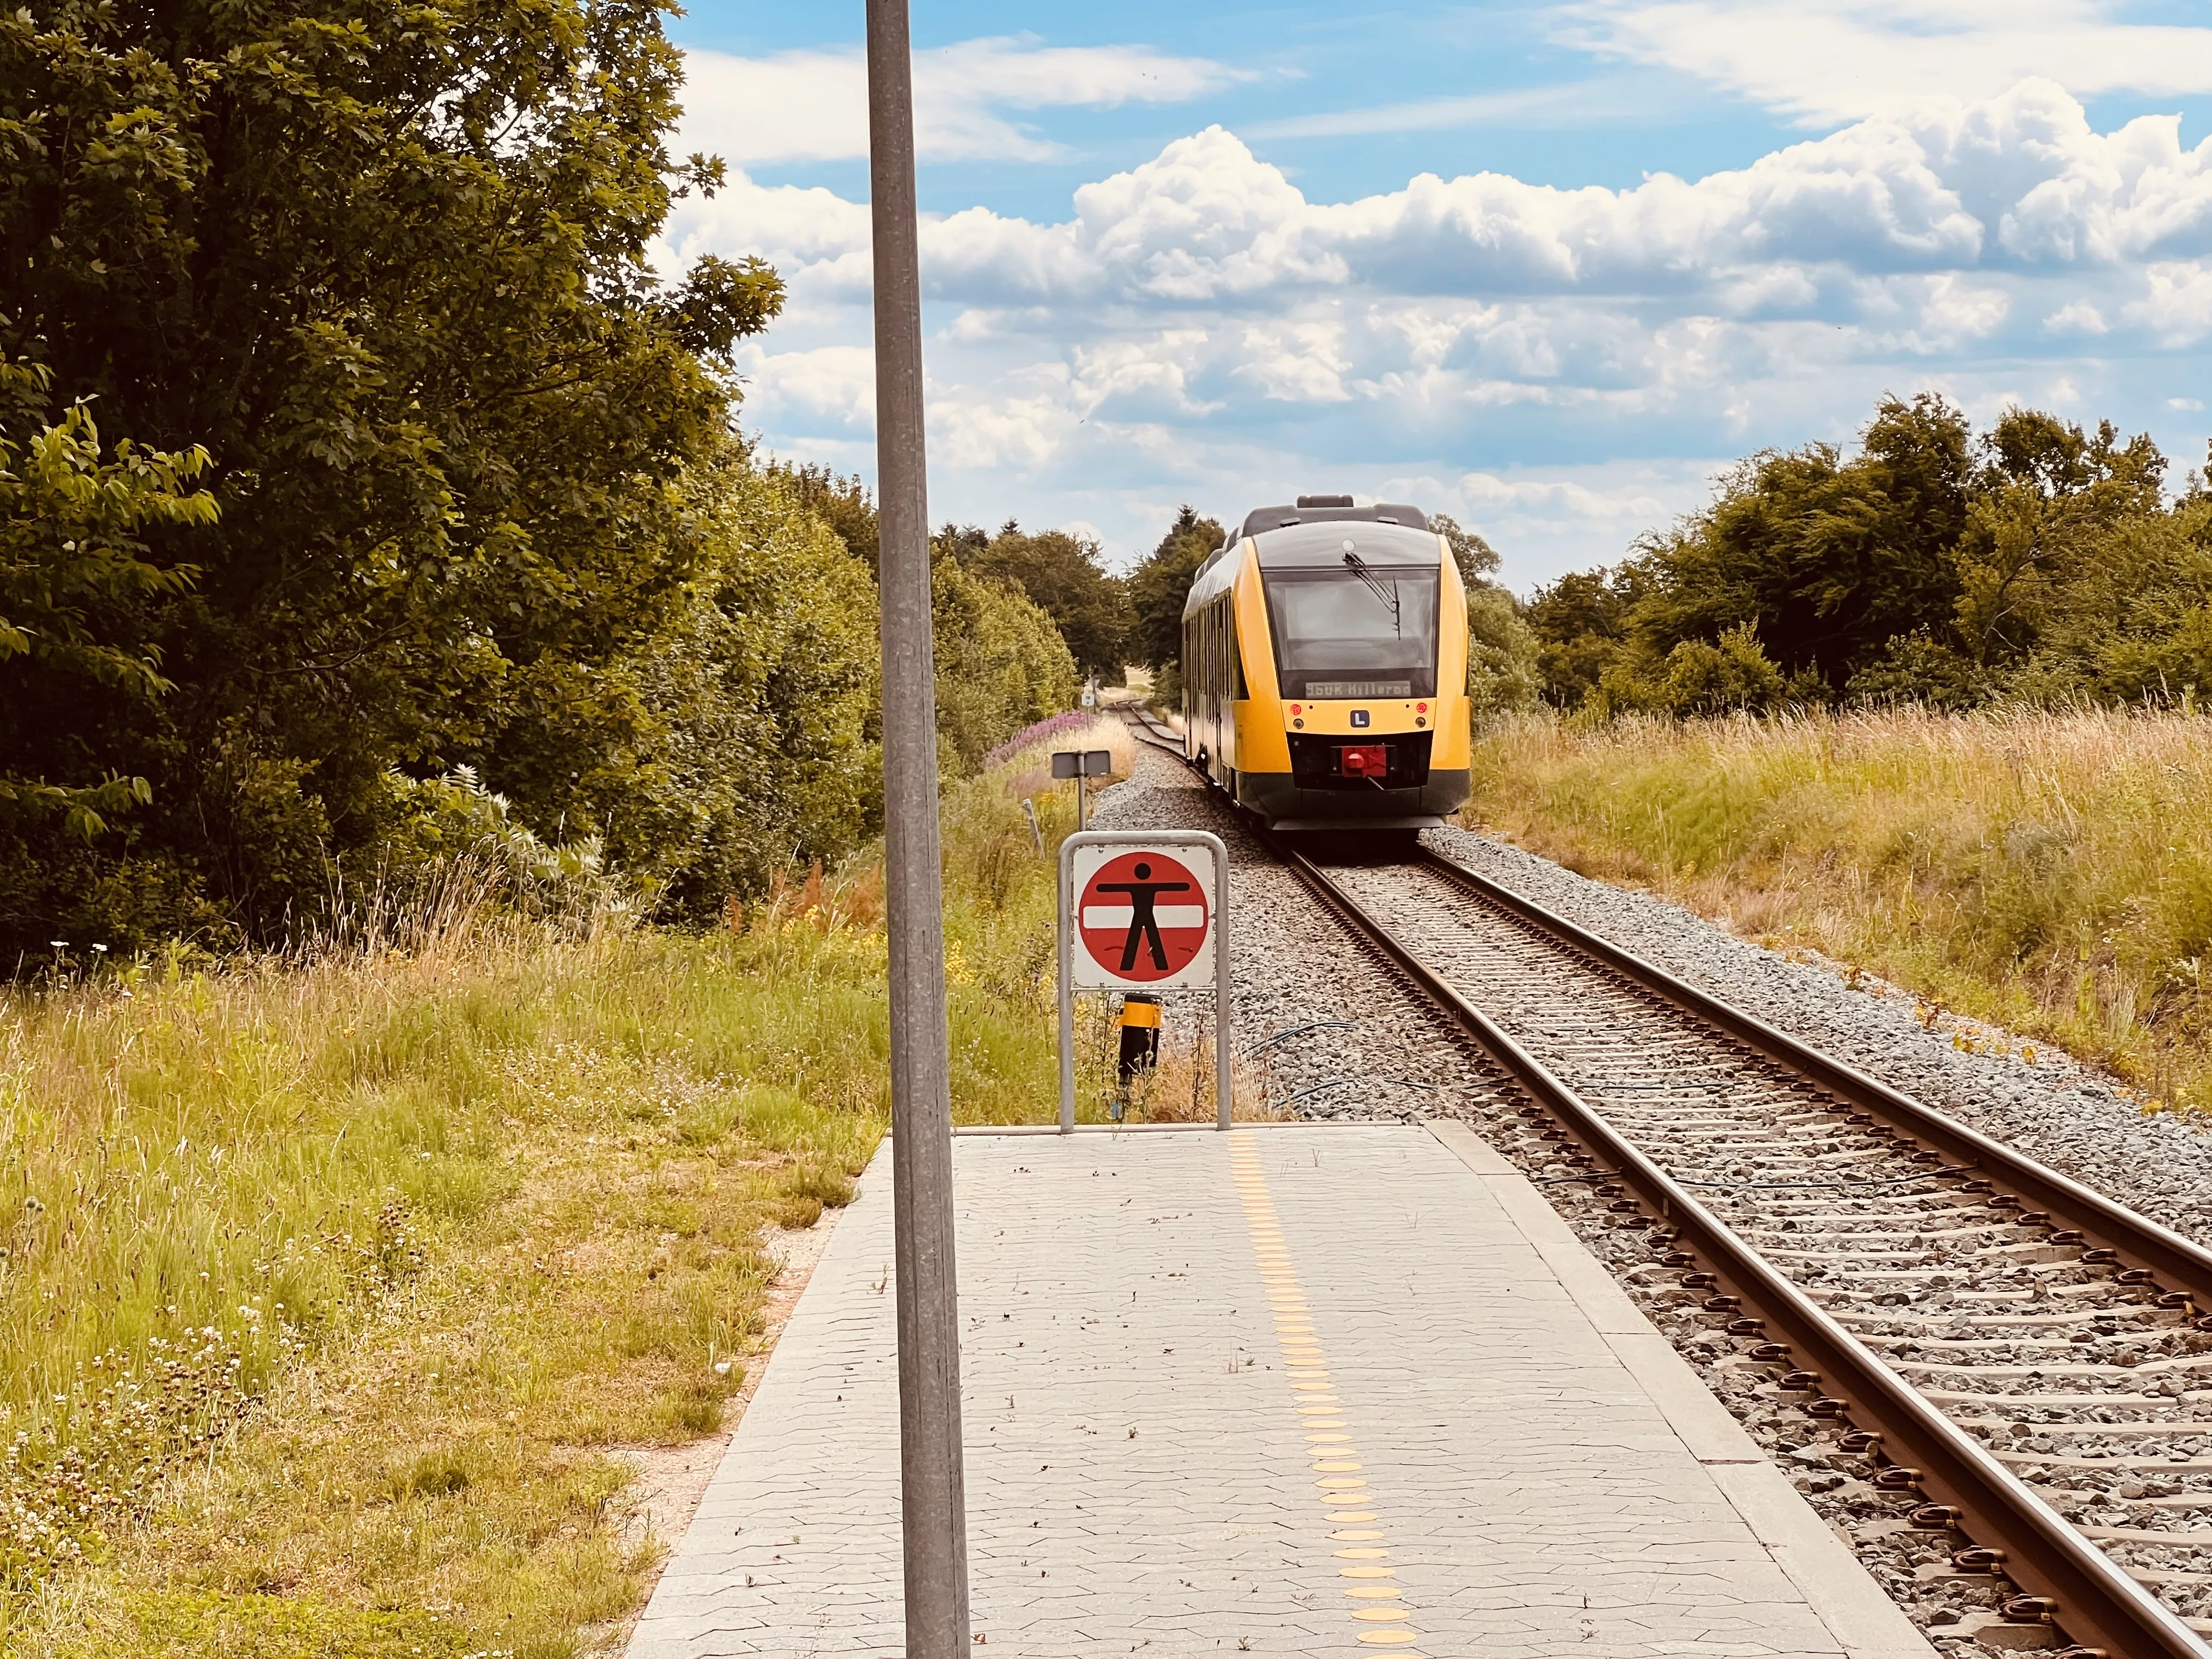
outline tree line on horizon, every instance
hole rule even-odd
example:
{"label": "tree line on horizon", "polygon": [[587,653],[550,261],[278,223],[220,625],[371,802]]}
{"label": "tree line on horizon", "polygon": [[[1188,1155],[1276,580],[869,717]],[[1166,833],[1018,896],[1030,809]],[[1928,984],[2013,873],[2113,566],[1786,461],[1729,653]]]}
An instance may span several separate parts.
{"label": "tree line on horizon", "polygon": [[2167,498],[2167,459],[2146,434],[2124,440],[2109,421],[2089,428],[2041,411],[2013,407],[1978,434],[1961,411],[1936,393],[1882,399],[1853,453],[1826,441],[1753,455],[1723,475],[1706,507],[1640,541],[1620,564],[1566,575],[1537,591],[1525,606],[1543,699],[1561,709],[1697,716],[1733,710],[1912,702],[1955,711],[2003,702],[2198,708],[2212,692],[2212,493],[2195,471]]}

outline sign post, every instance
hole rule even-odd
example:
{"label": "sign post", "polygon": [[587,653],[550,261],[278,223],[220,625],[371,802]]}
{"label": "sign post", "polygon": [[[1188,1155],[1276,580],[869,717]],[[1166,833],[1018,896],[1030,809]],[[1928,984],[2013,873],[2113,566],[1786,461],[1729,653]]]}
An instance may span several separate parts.
{"label": "sign post", "polygon": [[965,1531],[941,880],[910,48],[907,0],[866,0],[877,402],[893,1181],[905,1640],[908,1659],[960,1659],[971,1652]]}
{"label": "sign post", "polygon": [[1215,1051],[1218,1128],[1230,1127],[1233,1092],[1229,945],[1226,914],[1228,863],[1225,847],[1218,836],[1197,830],[1078,831],[1060,847],[1058,890],[1058,981],[1060,1133],[1074,1129],[1073,1000],[1078,989],[1121,989],[1149,993],[1212,988],[1216,994]]}
{"label": "sign post", "polygon": [[1078,751],[1054,751],[1052,755],[1053,775],[1055,780],[1076,779],[1079,785],[1079,830],[1087,829],[1087,781],[1089,778],[1111,776],[1112,751],[1105,750]]}

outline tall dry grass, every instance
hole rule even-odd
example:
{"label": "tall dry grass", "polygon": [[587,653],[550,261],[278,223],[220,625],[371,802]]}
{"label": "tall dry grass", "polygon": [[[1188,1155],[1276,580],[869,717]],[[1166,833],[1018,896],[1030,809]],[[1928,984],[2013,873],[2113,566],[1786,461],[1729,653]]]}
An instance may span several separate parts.
{"label": "tall dry grass", "polygon": [[[1156,1064],[1138,1073],[1129,1087],[1126,1113],[1127,1122],[1218,1122],[1218,1074],[1212,1042],[1212,1014],[1198,996],[1175,997]],[[1231,1117],[1234,1121],[1276,1121],[1286,1115],[1269,1103],[1265,1065],[1240,1054],[1231,1059]],[[1117,1042],[1118,1034],[1109,1029],[1103,1034],[1107,1041]]]}
{"label": "tall dry grass", "polygon": [[[845,1200],[887,1117],[882,872],[866,860],[844,872],[796,872],[702,938],[638,927],[610,882],[555,883],[512,905],[513,871],[463,862],[434,881],[352,894],[337,922],[287,957],[215,961],[186,954],[0,994],[0,1650],[65,1659],[236,1651],[278,1659],[395,1659],[483,1653],[565,1659],[606,1637],[635,1606],[659,1548],[629,1523],[623,1448],[683,1442],[712,1429],[750,1361],[771,1263],[761,1239]],[[1073,787],[1031,777],[1040,754],[1018,752],[987,775],[948,787],[943,803],[953,1104],[960,1121],[1048,1121],[1058,1099],[1052,1032],[1054,854],[1076,814]],[[1046,744],[1115,749],[1124,776],[1133,759],[1119,723],[1067,722]],[[1085,1043],[1083,1115],[1103,1116],[1111,1069]]]}
{"label": "tall dry grass", "polygon": [[[703,938],[641,928],[606,904],[524,918],[491,905],[492,882],[469,873],[409,896],[365,895],[345,924],[285,959],[168,960],[0,995],[0,1649],[46,1657],[234,1650],[281,1659],[491,1653],[566,1659],[633,1610],[659,1547],[628,1529],[621,1447],[687,1440],[711,1429],[744,1373],[772,1265],[760,1240],[843,1201],[884,1124],[887,1046],[881,872],[866,865],[841,875],[804,872]],[[1050,1032],[1050,850],[1073,820],[1073,793],[1043,800],[1044,854],[1001,782],[978,779],[945,803],[954,1109],[963,1121],[1044,1121],[1057,1101]]]}
{"label": "tall dry grass", "polygon": [[2085,1057],[2114,1066],[2158,1098],[2186,1107],[2212,1107],[2212,732],[2193,714],[2094,709],[1942,714],[1918,709],[1686,722],[1630,718],[1603,724],[1535,714],[1502,721],[1477,737],[1470,817],[1589,875],[1647,885],[1768,943],[1804,945],[1876,971],[1940,1006],[2053,1038]]}
{"label": "tall dry grass", "polygon": [[1018,798],[1054,795],[1060,791],[1051,775],[1051,754],[1056,750],[1108,750],[1113,757],[1110,777],[1091,781],[1089,787],[1095,790],[1129,777],[1133,769],[1135,741],[1124,721],[1102,708],[1082,718],[1070,714],[1048,723],[1033,742],[1024,743],[1018,738],[994,753],[994,763],[987,772],[1001,790]]}

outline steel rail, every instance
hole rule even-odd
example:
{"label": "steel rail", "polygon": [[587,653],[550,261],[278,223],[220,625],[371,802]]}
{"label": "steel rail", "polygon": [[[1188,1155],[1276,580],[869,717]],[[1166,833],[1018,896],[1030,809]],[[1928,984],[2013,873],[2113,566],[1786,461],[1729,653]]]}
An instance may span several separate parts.
{"label": "steel rail", "polygon": [[[1535,1100],[1561,1121],[1698,1255],[1751,1314],[1782,1337],[1856,1421],[1879,1437],[1881,1457],[1893,1467],[1912,1470],[1920,1493],[1955,1512],[1959,1527],[2006,1549],[2002,1573],[2022,1590],[2054,1604],[2052,1620],[2079,1643],[2102,1647],[2115,1658],[2204,1659],[2212,1649],[2040,1498],[1646,1156],[1508,1033],[1420,960],[1306,856],[1263,832],[1261,839],[1346,925],[1373,943]],[[2140,1219],[2109,1206],[2124,1221]]]}
{"label": "steel rail", "polygon": [[1424,847],[1409,859],[1581,953],[1818,1085],[1899,1127],[1962,1164],[1989,1175],[2062,1224],[2092,1234],[2130,1266],[2148,1270],[2190,1293],[2200,1311],[2212,1314],[2212,1251],[2020,1152],[1666,972],[1519,894]]}

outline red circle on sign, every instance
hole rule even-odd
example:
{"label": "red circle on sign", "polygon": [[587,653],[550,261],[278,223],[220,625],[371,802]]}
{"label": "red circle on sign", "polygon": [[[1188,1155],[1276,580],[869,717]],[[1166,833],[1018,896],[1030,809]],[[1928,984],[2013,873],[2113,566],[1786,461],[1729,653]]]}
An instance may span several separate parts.
{"label": "red circle on sign", "polygon": [[1153,982],[1170,977],[1184,969],[1207,944],[1211,918],[1203,886],[1191,869],[1176,859],[1157,852],[1143,851],[1121,854],[1104,864],[1090,878],[1078,898],[1077,931],[1085,950],[1101,967],[1118,979],[1134,983]]}

